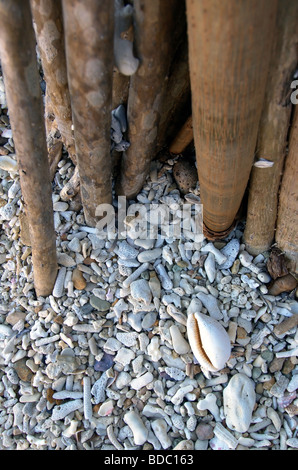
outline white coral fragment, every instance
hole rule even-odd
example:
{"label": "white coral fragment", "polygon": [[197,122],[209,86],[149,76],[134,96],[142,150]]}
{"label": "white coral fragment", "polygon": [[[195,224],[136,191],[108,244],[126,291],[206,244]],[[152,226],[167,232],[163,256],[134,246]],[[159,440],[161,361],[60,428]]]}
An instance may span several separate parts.
{"label": "white coral fragment", "polygon": [[129,427],[133,433],[134,443],[137,445],[142,445],[146,442],[148,435],[148,430],[145,426],[142,420],[138,414],[135,411],[131,410],[124,415],[124,421]]}
{"label": "white coral fragment", "polygon": [[256,400],[256,396],[253,381],[243,373],[237,373],[232,378],[226,388],[224,389],[223,394],[224,413],[226,420],[226,424],[231,430],[243,433],[247,431],[251,423],[252,415]]}
{"label": "white coral fragment", "polygon": [[205,398],[205,399],[200,400],[197,405],[198,410],[208,410],[214,417],[216,421],[220,421],[220,416],[219,409],[216,402],[217,400],[216,395],[212,393],[208,393]]}

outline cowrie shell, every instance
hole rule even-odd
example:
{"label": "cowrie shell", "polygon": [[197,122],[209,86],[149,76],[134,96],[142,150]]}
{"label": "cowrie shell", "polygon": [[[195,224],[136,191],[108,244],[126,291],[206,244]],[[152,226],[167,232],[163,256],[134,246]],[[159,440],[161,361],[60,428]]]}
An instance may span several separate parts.
{"label": "cowrie shell", "polygon": [[231,353],[231,344],[228,334],[222,325],[215,319],[199,312],[188,314],[187,323],[187,330],[189,342],[194,355],[202,368],[212,372],[218,371],[222,369],[229,358]]}

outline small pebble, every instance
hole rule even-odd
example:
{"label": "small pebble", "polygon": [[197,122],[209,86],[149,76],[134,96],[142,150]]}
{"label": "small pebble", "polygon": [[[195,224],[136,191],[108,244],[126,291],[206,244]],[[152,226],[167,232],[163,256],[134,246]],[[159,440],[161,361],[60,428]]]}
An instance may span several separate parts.
{"label": "small pebble", "polygon": [[138,261],[141,263],[148,262],[152,262],[156,259],[160,257],[162,252],[161,248],[157,248],[150,250],[146,250],[140,253],[137,257]]}
{"label": "small pebble", "polygon": [[198,439],[203,440],[203,441],[211,439],[214,435],[213,429],[211,425],[206,423],[199,423],[195,430]]}
{"label": "small pebble", "polygon": [[59,212],[63,212],[68,210],[68,203],[62,201],[58,201],[53,204],[53,210]]}
{"label": "small pebble", "polygon": [[148,281],[144,279],[138,279],[140,280],[133,281],[130,285],[131,294],[133,298],[148,305],[151,302],[152,298],[152,293],[150,289]]}
{"label": "small pebble", "polygon": [[111,305],[109,301],[103,300],[98,297],[94,295],[93,294],[90,298],[90,305],[95,309],[100,312],[105,312],[109,310]]}
{"label": "small pebble", "polygon": [[75,268],[72,273],[72,281],[75,289],[79,290],[83,290],[86,288],[87,282],[84,277],[82,271],[81,271],[77,268]]}

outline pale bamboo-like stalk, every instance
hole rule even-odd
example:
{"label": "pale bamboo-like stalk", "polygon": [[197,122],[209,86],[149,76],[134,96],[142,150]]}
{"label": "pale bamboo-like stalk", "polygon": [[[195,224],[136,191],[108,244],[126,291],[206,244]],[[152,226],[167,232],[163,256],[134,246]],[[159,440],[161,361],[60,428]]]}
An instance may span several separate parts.
{"label": "pale bamboo-like stalk", "polygon": [[17,157],[22,195],[29,226],[32,254],[33,269],[35,290],[37,295],[46,296],[52,292],[57,272],[56,250],[49,166],[46,141],[44,115],[37,63],[34,33],[29,0],[0,0],[0,53],[11,125]]}
{"label": "pale bamboo-like stalk", "polygon": [[68,80],[71,99],[77,162],[80,179],[80,190],[86,223],[91,226],[95,226],[98,220],[96,209],[99,204],[112,202],[112,185],[110,147],[111,108],[112,98],[114,2],[101,0],[62,0],[63,9],[65,40]]}
{"label": "pale bamboo-like stalk", "polygon": [[285,162],[285,169],[282,180],[279,198],[278,213],[275,239],[279,248],[284,252],[285,256],[289,263],[289,269],[298,275],[298,209],[297,205],[298,197],[298,187],[297,183],[298,179],[298,116],[297,107],[295,109],[291,130],[289,144],[289,152]]}
{"label": "pale bamboo-like stalk", "polygon": [[263,168],[253,167],[250,179],[248,205],[244,238],[247,250],[255,255],[269,249],[274,240],[278,201],[278,194],[286,151],[289,124],[292,108],[289,93],[289,86],[298,62],[298,2],[294,0],[278,0],[278,12],[276,20],[276,31],[273,42],[273,47],[264,103],[258,133],[256,159],[261,158],[267,159],[274,163],[272,167]]}
{"label": "pale bamboo-like stalk", "polygon": [[135,35],[136,57],[140,60],[140,64],[136,72],[130,77],[130,83],[127,112],[129,125],[128,132],[128,138],[130,145],[127,151],[123,153],[120,175],[117,184],[117,193],[132,199],[141,190],[150,168],[150,164],[156,153],[157,138],[162,106],[170,60],[169,56],[171,35],[173,29],[176,0],[134,0],[135,18]]}
{"label": "pale bamboo-like stalk", "polygon": [[64,40],[63,22],[61,0],[30,0],[32,13],[36,34],[36,38],[40,54],[41,62],[45,80],[47,97],[50,101],[51,110],[53,113],[65,147],[68,152],[70,157],[74,162],[76,161],[74,140],[72,132],[72,114],[68,84],[65,53]]}
{"label": "pale bamboo-like stalk", "polygon": [[254,158],[259,123],[264,97],[269,65],[271,47],[274,30],[277,2],[273,0],[187,0],[188,37],[194,137],[202,203],[204,224],[210,232],[219,234],[232,227],[247,185]]}

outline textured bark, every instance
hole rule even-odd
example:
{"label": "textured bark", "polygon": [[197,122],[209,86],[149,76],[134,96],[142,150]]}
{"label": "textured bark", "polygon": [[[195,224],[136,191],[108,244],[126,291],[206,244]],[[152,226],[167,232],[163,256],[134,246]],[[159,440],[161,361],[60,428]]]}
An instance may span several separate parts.
{"label": "textured bark", "polygon": [[62,9],[60,0],[30,0],[33,19],[36,33],[36,37],[39,50],[45,80],[47,88],[47,97],[50,101],[50,105],[60,132],[62,140],[71,159],[75,162],[75,147],[72,132],[72,116],[70,99],[68,86],[65,54]]}
{"label": "textured bark", "polygon": [[179,10],[175,7],[175,13],[177,20],[175,24],[173,42],[173,54],[171,51],[171,62],[167,82],[165,94],[162,106],[161,116],[159,124],[157,142],[157,153],[168,147],[175,137],[178,129],[181,128],[188,117],[191,113],[191,95],[189,71],[186,11],[185,1],[183,0],[177,6]]}
{"label": "textured bark", "polygon": [[190,72],[192,95],[192,110],[194,135],[204,221],[207,228],[218,233],[227,230],[233,223],[245,191],[253,162],[259,123],[265,91],[276,12],[276,0],[266,0],[187,0],[187,10]]}
{"label": "textured bark", "polygon": [[180,44],[172,61],[172,64],[169,73],[169,78],[167,82],[167,87],[163,103],[161,117],[159,125],[157,143],[157,151],[159,151],[170,144],[175,137],[178,129],[180,129],[184,124],[186,120],[191,113],[191,93],[189,72],[187,35],[185,35]]}
{"label": "textured bark", "polygon": [[52,182],[54,178],[57,170],[58,164],[62,157],[63,145],[60,132],[51,106],[50,99],[47,93],[47,88],[46,90],[44,100],[44,108],[46,136],[46,139],[48,151],[48,156],[50,167],[50,178]]}
{"label": "textured bark", "polygon": [[95,226],[98,219],[96,215],[96,207],[103,203],[111,203],[112,199],[111,187],[112,183],[111,173],[110,140],[113,64],[113,40],[114,6],[113,2],[102,0],[62,0],[63,9],[68,79],[71,98],[77,161],[80,178],[80,190],[86,223],[91,226]]}
{"label": "textured bark", "polygon": [[113,73],[113,78],[112,101],[112,109],[114,109],[120,105],[121,104],[125,104],[126,106],[128,99],[129,89],[130,77],[128,76],[122,75],[114,66]]}
{"label": "textured bark", "polygon": [[144,183],[150,167],[151,160],[155,157],[156,151],[158,128],[161,112],[162,101],[165,93],[166,79],[170,63],[169,53],[171,33],[173,26],[176,0],[135,0],[134,4],[135,12],[135,35],[136,55],[140,60],[140,65],[135,74],[131,76],[127,110],[129,127],[128,131],[129,149],[123,153],[120,176],[117,182],[117,193],[132,199],[139,192]]}
{"label": "textured bark", "polygon": [[62,143],[59,139],[57,142],[53,143],[49,149],[48,156],[50,168],[50,181],[53,181],[54,179],[57,168],[57,166],[62,157]]}
{"label": "textured bark", "polygon": [[289,145],[289,152],[285,162],[285,170],[282,179],[279,201],[276,234],[276,239],[277,245],[284,253],[289,262],[290,269],[296,273],[298,273],[298,187],[297,183],[298,179],[298,115],[297,108],[296,106],[291,131]]}
{"label": "textured bark", "polygon": [[275,162],[271,168],[261,168],[253,167],[250,180],[246,227],[244,235],[247,250],[253,254],[257,254],[269,249],[274,239],[278,200],[278,193],[286,152],[287,138],[292,106],[289,95],[291,81],[298,62],[298,4],[296,0],[279,0],[272,54],[263,109],[260,122],[257,145],[257,158],[265,158]]}
{"label": "textured bark", "polygon": [[18,162],[21,188],[27,217],[29,224],[35,287],[36,293],[43,296],[49,295],[52,291],[57,272],[56,250],[49,166],[47,151],[43,108],[35,50],[35,39],[31,15],[29,0],[0,0],[0,51],[10,119]]}
{"label": "textured bark", "polygon": [[169,148],[170,153],[177,154],[179,154],[183,152],[187,146],[191,143],[193,139],[193,135],[192,116],[190,116],[181,128],[172,142]]}

